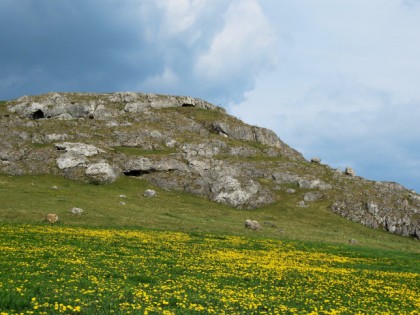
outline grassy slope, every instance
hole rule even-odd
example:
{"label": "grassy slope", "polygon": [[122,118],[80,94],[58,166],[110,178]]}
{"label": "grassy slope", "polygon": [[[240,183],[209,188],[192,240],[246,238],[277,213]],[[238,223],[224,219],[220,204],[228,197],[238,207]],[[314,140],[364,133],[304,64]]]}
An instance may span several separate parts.
{"label": "grassy slope", "polygon": [[[389,234],[383,231],[369,229],[340,217],[328,211],[322,201],[314,204],[307,208],[291,210],[295,200],[290,199],[290,195],[284,197],[279,193],[279,202],[258,210],[239,210],[209,201],[205,199],[184,193],[161,190],[151,186],[145,181],[137,178],[121,177],[117,182],[104,186],[98,186],[80,183],[53,176],[24,176],[16,177],[0,174],[0,223],[41,223],[46,213],[50,212],[57,213],[62,225],[93,227],[161,229],[166,230],[192,232],[206,232],[220,234],[231,234],[258,237],[305,241],[347,245],[350,238],[358,239],[360,249],[365,248],[405,251],[420,254],[418,241]],[[246,219],[254,219],[260,222],[268,221],[274,223],[276,227],[264,226],[264,230],[255,232],[244,229],[243,224]],[[143,196],[144,190],[149,188],[157,189],[158,197],[149,199]],[[69,210],[75,206],[84,209],[85,213],[79,217],[72,215]],[[51,189],[55,185],[59,189]],[[119,198],[123,194],[127,198]],[[127,205],[120,205],[123,201]]]}
{"label": "grassy slope", "polygon": [[[50,176],[31,176],[13,177],[0,174],[0,223],[41,223],[46,213],[53,212],[59,215],[61,224],[91,227],[95,226],[117,228],[126,227],[205,232],[308,241],[347,245],[349,239],[353,238],[359,241],[359,247],[396,250],[420,253],[419,242],[411,239],[395,236],[383,231],[369,229],[340,217],[328,211],[329,205],[327,201],[313,202],[309,208],[296,208],[296,204],[301,198],[301,194],[291,195],[281,191],[277,192],[278,202],[260,209],[250,211],[239,210],[211,202],[205,199],[187,194],[160,190],[155,188],[158,192],[158,199],[148,199],[142,196],[145,189],[152,188],[147,182],[139,179],[122,177],[114,184],[103,186],[96,186],[70,181],[62,178]],[[172,113],[179,112],[204,125],[223,118],[229,119],[231,124],[235,124],[235,118],[213,111],[199,110],[188,108],[169,108],[161,111]],[[246,219],[253,219],[262,222],[267,221],[274,223],[276,227],[265,226],[263,231],[254,232],[244,229],[243,224]],[[115,148],[115,150],[128,154],[148,155],[146,151],[138,148]],[[80,217],[74,217],[68,212],[73,206],[85,209],[85,214]],[[259,144],[229,139],[231,145],[240,145],[253,146],[257,149],[261,149]],[[246,159],[261,162],[282,159],[258,156]],[[56,121],[44,121],[43,128],[52,128],[50,132],[56,132]],[[172,153],[172,148],[161,151],[152,151],[151,154],[159,155]],[[0,100],[0,114],[6,114],[6,102]],[[323,169],[323,167],[305,163],[301,171],[305,173],[307,167]],[[119,198],[120,193],[126,195],[126,199]],[[330,176],[329,171],[319,177]],[[51,189],[52,186],[59,186],[58,190]],[[121,205],[122,200],[126,206]]]}

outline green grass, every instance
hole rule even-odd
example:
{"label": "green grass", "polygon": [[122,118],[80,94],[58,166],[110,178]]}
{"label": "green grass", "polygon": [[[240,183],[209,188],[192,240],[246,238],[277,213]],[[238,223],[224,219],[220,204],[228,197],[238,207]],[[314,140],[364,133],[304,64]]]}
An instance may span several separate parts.
{"label": "green grass", "polygon": [[28,314],[231,314],[351,314],[360,312],[366,314],[398,313],[405,314],[417,314],[420,297],[418,289],[420,283],[418,255],[402,253],[395,257],[383,250],[369,251],[348,247],[264,239],[197,233],[161,232],[146,230],[72,228],[61,225],[56,226],[38,225],[0,225],[0,248],[2,252],[0,263],[0,310],[3,314],[23,313]]}
{"label": "green grass", "polygon": [[6,114],[7,109],[6,107],[7,101],[0,101],[0,114]]}
{"label": "green grass", "polygon": [[[210,201],[204,198],[180,192],[162,190],[152,186],[143,179],[122,176],[113,184],[100,186],[81,183],[54,176],[22,176],[16,177],[0,174],[0,223],[40,223],[48,212],[57,213],[64,226],[150,228],[154,229],[189,232],[190,231],[247,236],[251,237],[283,239],[346,245],[349,239],[356,239],[359,243],[358,247],[363,247],[420,253],[418,241],[394,235],[381,230],[373,230],[348,220],[330,212],[328,201],[322,200],[313,203],[307,208],[297,208],[296,203],[301,199],[304,192],[289,194],[283,191],[277,191],[278,202],[255,210],[240,210]],[[267,221],[276,226],[263,225],[263,230],[254,232],[243,228],[245,219],[253,219],[262,223]],[[156,189],[158,198],[145,198],[142,193],[149,188]],[[74,206],[84,209],[85,213],[79,217],[74,216],[69,212]],[[123,194],[127,198],[119,198]],[[57,190],[51,188],[57,186]]]}
{"label": "green grass", "polygon": [[135,147],[129,147],[120,146],[116,147],[113,147],[114,151],[119,153],[123,153],[127,155],[140,156],[165,156],[172,153],[176,153],[177,152],[176,148],[168,148],[152,150],[146,150],[141,148]]}
{"label": "green grass", "polygon": [[[297,208],[296,203],[302,199],[303,190],[295,194],[277,191],[278,202],[256,210],[239,210],[185,193],[162,190],[152,186],[143,179],[123,176],[114,183],[107,185],[91,185],[54,176],[10,176],[2,174],[0,178],[0,297],[0,314],[270,314],[349,314],[359,311],[365,314],[392,313],[415,314],[420,304],[420,251],[418,241],[367,228],[331,213],[327,200],[316,201],[307,208]],[[260,231],[246,230],[243,225],[247,218],[272,223]],[[46,213],[57,213],[60,221],[54,226],[43,221]],[[149,188],[157,190],[157,198],[145,198],[142,193]],[[69,213],[74,206],[85,210],[81,217]],[[358,246],[347,243],[350,238],[358,239]]]}

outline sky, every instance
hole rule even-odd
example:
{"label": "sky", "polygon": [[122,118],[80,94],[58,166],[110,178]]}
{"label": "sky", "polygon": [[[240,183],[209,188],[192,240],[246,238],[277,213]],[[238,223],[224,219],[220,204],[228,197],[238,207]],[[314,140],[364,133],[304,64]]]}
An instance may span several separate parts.
{"label": "sky", "polygon": [[106,92],[127,91],[184,95],[198,97],[223,107],[230,113],[250,124],[271,129],[285,142],[302,153],[306,158],[319,157],[323,163],[339,169],[350,167],[367,179],[397,182],[420,193],[420,0],[146,0],[0,0],[0,100],[51,92]]}

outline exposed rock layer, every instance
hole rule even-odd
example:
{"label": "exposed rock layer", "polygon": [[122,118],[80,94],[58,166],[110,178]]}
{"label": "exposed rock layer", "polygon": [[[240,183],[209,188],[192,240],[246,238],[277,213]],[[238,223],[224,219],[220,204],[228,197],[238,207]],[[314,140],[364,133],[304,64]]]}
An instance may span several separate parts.
{"label": "exposed rock layer", "polygon": [[297,211],[314,203],[318,203],[347,218],[373,228],[384,228],[390,232],[406,236],[420,237],[420,196],[396,184],[369,181],[356,176],[353,170],[339,171],[322,164],[318,158],[312,163],[304,159],[302,155],[285,144],[270,130],[248,125],[229,115],[222,109],[199,99],[187,97],[134,93],[95,94],[91,93],[50,93],[38,96],[24,96],[0,108],[0,172],[16,175],[49,173],[98,184],[112,183],[120,176],[139,176],[162,188],[183,191],[206,197],[214,201],[240,208],[250,209],[274,202],[279,198],[294,198]]}

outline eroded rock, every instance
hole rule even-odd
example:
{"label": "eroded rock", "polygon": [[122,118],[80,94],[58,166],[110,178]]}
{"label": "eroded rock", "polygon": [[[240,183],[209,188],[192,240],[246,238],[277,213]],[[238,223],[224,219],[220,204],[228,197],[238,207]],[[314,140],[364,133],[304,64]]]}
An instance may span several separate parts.
{"label": "eroded rock", "polygon": [[88,160],[85,155],[78,154],[77,152],[71,151],[63,154],[58,157],[56,161],[59,169],[63,169],[72,168],[78,166],[85,166],[88,162]]}
{"label": "eroded rock", "polygon": [[106,184],[114,182],[118,177],[118,173],[114,170],[116,169],[106,162],[98,162],[100,163],[95,163],[88,166],[85,173],[88,178],[89,182],[97,184]]}

